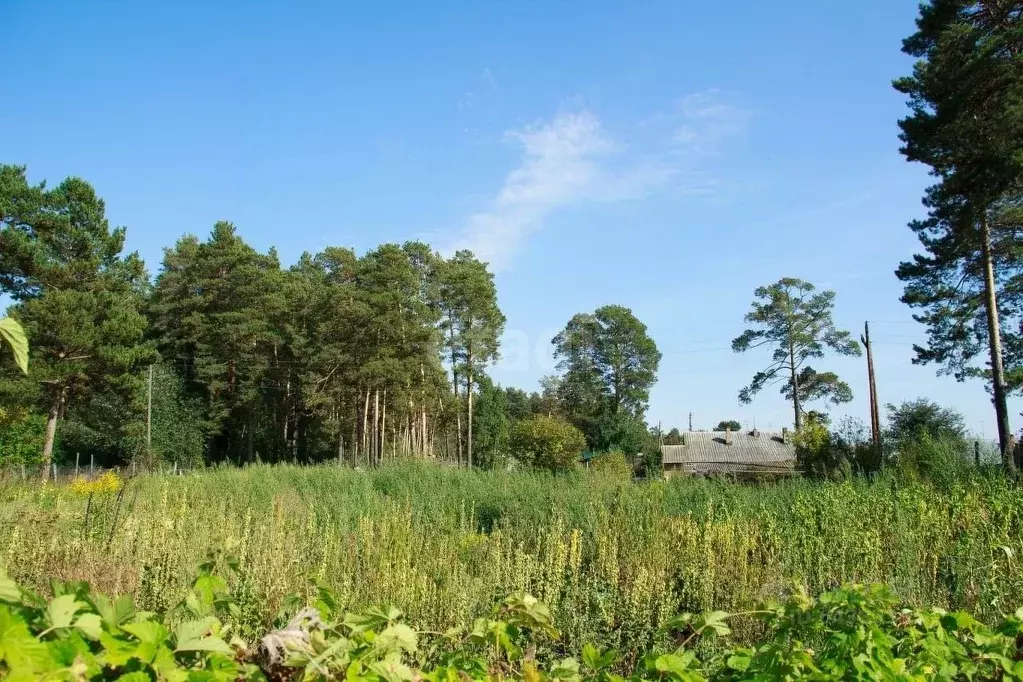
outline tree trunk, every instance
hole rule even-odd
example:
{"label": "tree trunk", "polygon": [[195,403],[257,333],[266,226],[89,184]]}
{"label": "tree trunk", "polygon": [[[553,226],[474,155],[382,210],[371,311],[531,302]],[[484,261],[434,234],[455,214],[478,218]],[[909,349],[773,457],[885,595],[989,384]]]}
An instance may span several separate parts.
{"label": "tree trunk", "polygon": [[795,431],[798,432],[801,430],[802,421],[801,416],[801,407],[799,393],[799,386],[794,357],[794,349],[790,340],[789,347],[789,359],[791,378],[791,386],[793,398],[794,412],[794,423]]}
{"label": "tree trunk", "polygon": [[352,453],[352,462],[353,468],[357,463],[359,451],[358,426],[359,422],[358,397],[356,394],[356,399],[354,405],[356,413],[353,420],[352,443],[353,452]]}
{"label": "tree trunk", "polygon": [[1002,455],[1003,466],[1008,474],[1015,475],[1016,468],[1010,443],[1010,430],[1006,396],[1000,327],[994,271],[994,259],[992,254],[990,229],[986,214],[982,214],[980,221],[985,290],[984,301],[987,315],[992,378],[993,400],[995,408],[1000,451]]}
{"label": "tree trunk", "polygon": [[469,367],[467,373],[467,466],[470,470],[473,465],[473,438],[472,424],[473,416],[473,399],[472,380],[473,374],[471,364],[471,353],[467,358],[469,361]]}
{"label": "tree trunk", "polygon": [[367,466],[369,463],[370,457],[370,453],[368,445],[368,415],[370,395],[371,391],[367,388],[364,405],[363,414],[362,441],[362,448],[367,460]]}
{"label": "tree trunk", "polygon": [[344,457],[344,444],[343,425],[341,422],[341,412],[339,408],[338,413],[338,446],[337,453],[339,465],[343,463]]}
{"label": "tree trunk", "polygon": [[462,460],[462,439],[461,408],[459,400],[457,373],[454,373],[454,388],[456,412],[456,442],[457,446],[456,450],[457,464],[461,466]]}
{"label": "tree trunk", "polygon": [[[251,407],[248,409],[247,428],[246,461],[250,463],[254,462],[254,426],[255,422],[253,409]],[[269,453],[266,453],[269,459]]]}
{"label": "tree trunk", "polygon": [[380,460],[380,451],[381,447],[380,442],[380,393],[379,388],[374,391],[374,408],[373,431],[373,456],[374,464],[378,464]]}
{"label": "tree trunk", "polygon": [[384,450],[384,446],[386,439],[386,400],[387,392],[385,387],[383,394],[383,400],[380,424],[381,441],[380,448],[380,453],[378,459],[381,462]]}
{"label": "tree trunk", "polygon": [[428,457],[432,456],[432,452],[429,452],[428,443],[428,427],[425,403],[421,408],[421,430],[420,430],[422,442],[422,457]]}
{"label": "tree trunk", "polygon": [[52,459],[52,454],[55,437],[57,423],[59,416],[62,411],[65,397],[65,387],[61,386],[56,392],[52,399],[48,415],[44,445],[42,455],[42,479],[46,480],[50,471]]}
{"label": "tree trunk", "polygon": [[285,454],[285,457],[289,449],[289,431],[290,409],[290,375],[286,383],[286,385],[283,409],[283,436],[282,449]]}

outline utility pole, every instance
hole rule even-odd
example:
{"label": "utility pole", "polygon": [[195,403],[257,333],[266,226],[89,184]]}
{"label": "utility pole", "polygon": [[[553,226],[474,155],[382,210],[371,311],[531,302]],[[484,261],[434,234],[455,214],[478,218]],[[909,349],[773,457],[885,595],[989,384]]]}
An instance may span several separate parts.
{"label": "utility pole", "polygon": [[151,423],[152,401],[153,371],[153,365],[151,364],[149,368],[148,377],[148,390],[147,413],[147,434],[146,438],[147,446],[147,455],[151,460]]}
{"label": "utility pole", "polygon": [[692,412],[689,412],[689,431],[692,432],[693,430],[693,416]]}
{"label": "utility pole", "polygon": [[870,410],[872,441],[877,452],[880,453],[881,442],[879,413],[876,386],[876,380],[869,331],[869,322],[865,320],[864,331],[861,341],[865,347],[867,359]]}

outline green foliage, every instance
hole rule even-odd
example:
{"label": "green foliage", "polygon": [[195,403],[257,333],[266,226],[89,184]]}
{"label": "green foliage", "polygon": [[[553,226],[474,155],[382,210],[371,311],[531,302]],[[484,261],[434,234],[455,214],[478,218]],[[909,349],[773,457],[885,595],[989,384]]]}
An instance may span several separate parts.
{"label": "green foliage", "polygon": [[254,459],[254,423],[263,406],[263,386],[273,381],[274,351],[282,346],[275,322],[283,312],[273,293],[283,279],[275,254],[260,254],[243,242],[229,222],[217,222],[206,243],[188,235],[165,252],[162,272],[156,281],[151,307],[154,329],[159,339],[161,354],[183,369],[183,374],[192,395],[201,401],[205,409],[204,418],[216,429],[216,449],[240,461]]}
{"label": "green foliage", "polygon": [[[297,612],[284,628],[268,632],[255,647],[232,632],[237,605],[216,566],[237,572],[237,560],[221,557],[203,564],[174,620],[172,612],[139,612],[129,598],[110,599],[81,583],[56,583],[50,601],[23,590],[0,571],[0,674],[13,681],[38,679],[216,681],[288,679],[382,682],[509,679],[530,682],[619,682],[676,681],[797,679],[1023,679],[1018,641],[1023,634],[1023,608],[993,629],[964,612],[904,609],[886,586],[845,585],[813,599],[797,589],[779,603],[742,613],[712,611],[697,615],[685,612],[667,620],[660,630],[662,644],[645,651],[620,653],[584,643],[579,658],[536,654],[561,637],[549,608],[527,593],[508,596],[470,628],[418,633],[396,608],[373,608],[360,613],[341,613],[335,593],[321,587],[312,605]],[[736,623],[759,622],[760,641],[747,648],[730,641]]]}
{"label": "green foliage", "polygon": [[714,429],[714,431],[722,431],[729,430],[735,432],[742,431],[742,426],[740,422],[735,420],[722,420]]}
{"label": "green foliage", "polygon": [[809,360],[823,357],[828,349],[843,355],[861,355],[860,347],[849,332],[836,328],[833,318],[835,291],[816,292],[813,284],[794,278],[783,278],[772,285],[758,288],[755,292],[757,299],[744,319],[751,326],[732,342],[734,352],[743,352],[762,347],[773,348],[771,364],[755,374],[750,384],[739,392],[741,402],[749,403],[758,392],[767,386],[782,383],[780,392],[793,403],[796,430],[800,430],[806,401],[823,399],[835,403],[848,402],[853,397],[850,388],[833,373],[819,373],[805,364]]}
{"label": "green foliage", "polygon": [[631,415],[623,412],[615,413],[609,413],[602,414],[596,425],[596,434],[592,446],[599,451],[619,450],[630,456],[645,452],[650,453],[657,443],[652,443],[650,434],[642,421]]}
{"label": "green foliage", "polygon": [[836,481],[848,480],[855,476],[869,476],[880,472],[882,464],[882,454],[868,438],[867,430],[861,421],[846,417],[835,427],[830,429],[830,421],[813,414],[807,414],[802,430],[794,435],[798,464],[805,474],[813,478]]}
{"label": "green foliage", "polygon": [[0,408],[0,466],[33,465],[38,463],[44,442],[45,432],[45,418],[40,414],[18,407],[8,408]]}
{"label": "green foliage", "polygon": [[898,405],[888,404],[888,425],[885,431],[885,439],[897,444],[907,443],[925,436],[938,440],[965,441],[966,425],[964,416],[955,409],[942,406],[925,398],[919,398],[912,401],[905,401]]}
{"label": "green foliage", "polygon": [[[459,376],[463,379],[466,404],[466,461],[470,468],[473,464],[473,395],[487,365],[498,357],[499,341],[504,328],[505,317],[498,307],[496,290],[492,272],[469,251],[460,250],[450,259],[440,264],[438,268],[439,301],[442,314],[440,329],[445,347],[450,357],[453,385],[456,397],[459,393]],[[457,436],[460,443],[462,436],[460,430]]]}
{"label": "green foliage", "polygon": [[844,478],[846,473],[850,473],[843,466],[843,462],[835,456],[835,452],[832,446],[832,437],[826,425],[815,419],[807,418],[799,431],[794,434],[793,439],[796,451],[798,467],[808,475],[816,478],[833,479],[839,479]]}
{"label": "green foliage", "polygon": [[976,472],[971,461],[972,454],[963,439],[935,437],[925,433],[918,438],[900,441],[894,456],[896,468],[902,480],[926,480],[945,490],[955,489],[955,485],[968,478]]}
{"label": "green foliage", "polygon": [[[291,612],[330,589],[338,608],[363,612],[377,604],[394,604],[412,628],[432,631],[471,630],[476,619],[488,616],[495,595],[528,592],[549,605],[562,637],[538,646],[537,655],[552,660],[579,653],[585,643],[621,652],[624,666],[632,665],[637,654],[665,644],[659,631],[677,611],[747,611],[796,582],[815,596],[843,582],[859,580],[889,584],[912,607],[932,606],[969,612],[992,623],[1023,599],[1019,557],[1023,551],[1023,489],[999,477],[967,476],[945,489],[926,480],[856,479],[835,483],[791,479],[766,486],[687,478],[637,484],[581,468],[565,476],[539,471],[470,470],[403,460],[363,470],[334,466],[257,465],[243,468],[213,467],[183,476],[141,476],[110,487],[22,483],[7,476],[0,483],[0,562],[18,582],[48,593],[51,576],[88,581],[101,591],[132,596],[139,609],[163,612],[186,599],[194,567],[211,549],[236,547],[240,572],[223,574],[240,608],[233,631],[252,643],[278,620],[282,607]],[[759,626],[740,619],[729,622],[734,643],[748,647],[762,640]]]}
{"label": "green foliage", "polygon": [[633,473],[633,467],[627,454],[621,450],[611,450],[596,454],[589,461],[588,465],[589,469],[611,476],[626,480],[632,479]]}
{"label": "green foliage", "polygon": [[[191,605],[200,605],[209,589],[205,583],[218,579],[208,576],[197,578],[182,610],[184,618],[173,624],[169,623],[169,614],[137,611],[131,600],[123,597],[114,599],[92,592],[87,584],[55,582],[52,587],[54,596],[48,601],[19,587],[0,570],[0,674],[9,680],[150,680],[201,680],[229,682],[239,679],[265,679],[256,665],[244,662],[246,646],[221,619],[231,612],[228,608],[193,609]],[[218,607],[231,603],[225,594]]]}
{"label": "green foliage", "polygon": [[480,381],[479,395],[475,405],[475,418],[473,435],[474,441],[475,465],[490,468],[502,466],[507,456],[510,435],[508,394],[485,376]]}
{"label": "green foliage", "polygon": [[680,431],[677,427],[672,427],[663,438],[663,443],[666,445],[679,445],[683,444],[683,437]]}
{"label": "green foliage", "polygon": [[[908,97],[909,115],[899,121],[905,158],[928,165],[937,182],[926,190],[923,201],[929,215],[909,225],[920,241],[923,252],[900,264],[896,274],[905,284],[902,301],[916,310],[916,319],[927,326],[927,343],[915,346],[915,363],[939,365],[939,373],[953,374],[959,381],[971,376],[989,379],[1006,469],[1015,469],[1008,448],[1010,429],[1005,395],[1023,384],[1023,337],[1021,333],[1020,280],[1023,275],[1023,255],[1018,237],[1020,221],[1020,188],[1023,177],[1023,109],[1020,105],[1023,82],[1017,59],[1023,46],[1018,4],[959,0],[937,0],[921,5],[915,33],[903,41],[903,52],[915,58],[912,74],[894,81],[894,88]],[[977,362],[982,352],[987,355],[986,362]]]}
{"label": "green foliage", "polygon": [[629,309],[618,305],[601,306],[593,314],[576,314],[552,341],[559,368],[564,373],[557,385],[559,403],[570,421],[585,432],[592,448],[601,448],[600,422],[606,415],[615,416],[621,413],[642,421],[649,398],[649,391],[654,382],[661,355],[643,323],[638,320]]}
{"label": "green foliage", "polygon": [[[152,348],[142,340],[147,324],[141,310],[146,278],[143,263],[135,253],[122,256],[125,234],[124,228],[111,229],[105,216],[105,205],[89,184],[79,178],[68,178],[52,190],[43,185],[29,186],[22,166],[0,166],[0,290],[15,300],[13,310],[33,344],[32,386],[16,398],[19,404],[36,403],[48,411],[54,425],[68,407],[89,400],[96,391],[106,392],[126,406],[137,379],[135,369],[152,358]],[[52,428],[42,453],[46,465],[52,448]]]}
{"label": "green foliage", "polygon": [[511,431],[510,448],[513,456],[528,466],[551,471],[565,471],[575,468],[586,445],[586,441],[581,431],[570,424],[557,418],[540,415],[518,422]]}
{"label": "green foliage", "polygon": [[[168,363],[158,363],[153,366],[152,400],[151,451],[146,450],[146,425],[143,419],[136,419],[128,430],[129,449],[133,456],[144,462],[154,464],[158,462],[172,463],[192,469],[203,465],[206,444],[211,427],[204,421],[204,411],[201,402],[186,390],[185,384]],[[138,395],[136,399],[140,403],[146,399],[147,395]],[[139,392],[147,390],[141,387]]]}

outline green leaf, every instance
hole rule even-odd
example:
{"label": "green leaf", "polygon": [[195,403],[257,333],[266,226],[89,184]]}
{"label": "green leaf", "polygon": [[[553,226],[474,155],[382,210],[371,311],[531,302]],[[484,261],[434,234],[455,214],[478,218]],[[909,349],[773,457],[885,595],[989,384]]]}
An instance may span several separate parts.
{"label": "green leaf", "polygon": [[75,594],[65,594],[53,599],[47,607],[47,617],[51,629],[67,628],[71,626],[76,613],[87,605],[77,601]]}
{"label": "green leaf", "polygon": [[0,338],[4,339],[13,351],[15,362],[25,375],[28,373],[28,355],[29,351],[28,342],[23,329],[20,324],[12,318],[7,317],[0,319]]}
{"label": "green leaf", "polygon": [[395,646],[400,649],[408,652],[413,653],[417,650],[417,635],[415,631],[407,625],[400,623],[396,623],[383,630],[378,636],[375,641],[378,646],[383,647]]}
{"label": "green leaf", "polygon": [[600,652],[596,647],[589,643],[587,643],[583,646],[582,653],[582,659],[584,664],[591,670],[596,671],[601,668],[601,659]]}
{"label": "green leaf", "polygon": [[550,674],[551,679],[563,680],[569,682],[573,682],[580,679],[579,668],[579,664],[577,660],[573,658],[565,658],[560,661],[551,669]]}
{"label": "green leaf", "polygon": [[103,620],[98,614],[92,613],[82,613],[74,623],[74,627],[82,632],[86,636],[94,640],[98,640],[103,631],[102,626]]}
{"label": "green leaf", "polygon": [[0,566],[0,601],[17,603],[21,601],[21,591],[17,584],[13,579],[9,578],[4,569]]}
{"label": "green leaf", "polygon": [[119,626],[123,623],[129,621],[135,614],[135,607],[131,598],[127,595],[123,595],[112,601],[104,595],[95,595],[92,599],[94,607],[107,625],[113,628]]}
{"label": "green leaf", "polygon": [[212,634],[214,630],[219,628],[219,622],[214,618],[210,618],[199,621],[190,621],[182,623],[175,629],[176,652],[193,651],[204,651],[222,653],[230,656],[234,653],[233,649],[219,637]]}
{"label": "green leaf", "polygon": [[18,670],[29,671],[34,671],[44,670],[47,666],[49,655],[45,644],[31,634],[25,621],[17,614],[7,607],[0,605],[0,660],[5,661],[12,675]]}
{"label": "green leaf", "polygon": [[387,682],[411,682],[415,677],[413,671],[407,666],[395,660],[389,660],[372,663],[367,668],[374,673]]}
{"label": "green leaf", "polygon": [[370,630],[374,630],[386,626],[389,621],[388,615],[377,609],[372,609],[362,614],[346,614],[344,621],[344,625],[350,628],[353,634],[358,634]]}
{"label": "green leaf", "polygon": [[657,657],[654,663],[655,669],[660,672],[672,674],[681,677],[685,677],[689,671],[689,658],[673,654],[665,654]]}
{"label": "green leaf", "polygon": [[149,663],[153,662],[162,649],[167,649],[162,646],[170,632],[161,624],[151,620],[146,620],[122,625],[123,630],[136,637],[140,641],[134,655],[145,662]]}
{"label": "green leaf", "polygon": [[726,664],[730,669],[738,671],[745,671],[749,666],[751,662],[751,657],[745,653],[737,653],[728,657]]}
{"label": "green leaf", "polygon": [[713,633],[719,635],[727,635],[732,632],[726,621],[729,616],[728,613],[721,611],[715,611],[704,614],[695,624],[696,629],[705,634]]}

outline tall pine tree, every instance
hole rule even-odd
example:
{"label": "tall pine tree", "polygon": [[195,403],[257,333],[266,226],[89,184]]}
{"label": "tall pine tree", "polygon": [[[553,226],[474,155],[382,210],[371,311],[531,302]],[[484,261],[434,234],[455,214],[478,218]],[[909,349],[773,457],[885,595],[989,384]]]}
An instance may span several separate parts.
{"label": "tall pine tree", "polygon": [[140,307],[148,283],[144,266],[137,253],[122,256],[125,228],[111,229],[105,215],[105,204],[86,181],[70,177],[53,189],[27,183],[24,166],[0,166],[0,289],[15,300],[11,313],[23,324],[34,351],[31,393],[23,397],[43,403],[48,418],[42,456],[44,477],[52,457],[58,422],[71,405],[85,403],[100,391],[123,403],[130,402],[139,382],[139,367],[155,358],[152,348],[142,340],[147,324]]}
{"label": "tall pine tree", "polygon": [[[1010,430],[1006,400],[1008,388],[1002,343],[1003,315],[1011,310],[999,297],[1008,281],[1019,278],[1018,221],[1007,217],[1006,206],[1017,202],[1023,177],[1023,4],[1013,0],[935,0],[921,6],[916,32],[903,42],[903,51],[917,59],[911,76],[895,80],[894,87],[909,97],[910,115],[899,122],[905,158],[927,164],[937,181],[925,194],[928,218],[911,224],[926,252],[900,265],[896,275],[906,283],[904,302],[922,311],[915,318],[927,325],[928,345],[917,347],[917,362],[940,364],[959,379],[979,374],[989,377],[1005,468],[1015,468],[1009,449]],[[988,354],[988,369],[975,367],[973,360],[985,348]]]}

